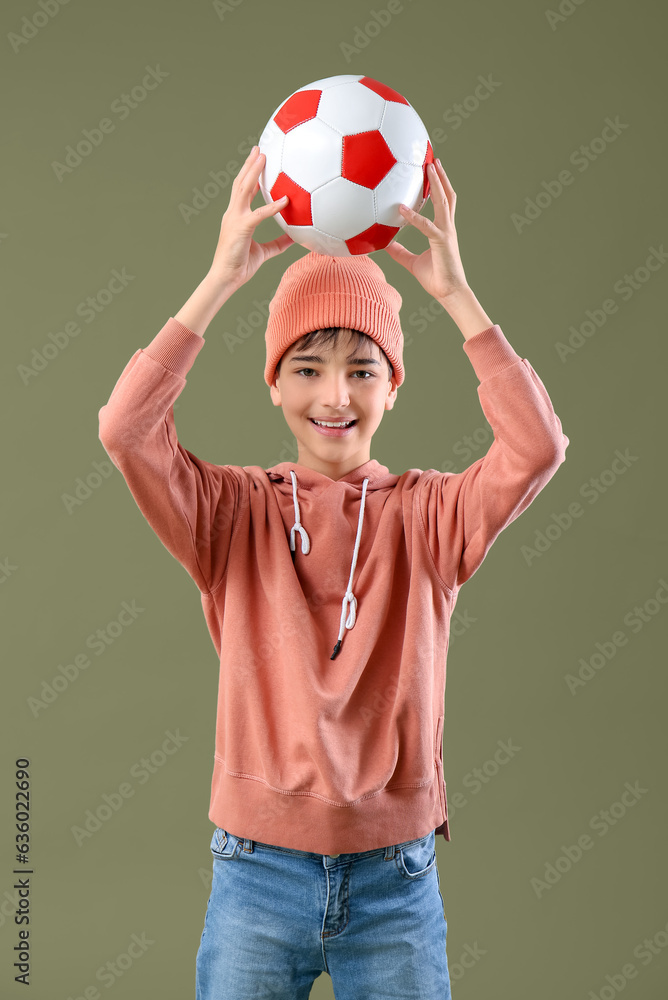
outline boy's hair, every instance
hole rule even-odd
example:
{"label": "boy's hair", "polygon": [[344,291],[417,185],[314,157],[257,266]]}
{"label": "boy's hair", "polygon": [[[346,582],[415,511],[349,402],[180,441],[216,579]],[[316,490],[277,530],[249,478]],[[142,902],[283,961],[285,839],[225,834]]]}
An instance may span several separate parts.
{"label": "boy's hair", "polygon": [[[335,349],[344,328],[338,327],[328,327],[309,332],[305,334],[294,343],[300,349],[330,345]],[[379,349],[388,366],[388,381],[392,378],[394,370],[392,365],[382,349],[369,335],[356,330],[351,330],[355,348],[360,348],[368,344],[375,344]],[[282,358],[276,363],[276,377],[280,374]]]}

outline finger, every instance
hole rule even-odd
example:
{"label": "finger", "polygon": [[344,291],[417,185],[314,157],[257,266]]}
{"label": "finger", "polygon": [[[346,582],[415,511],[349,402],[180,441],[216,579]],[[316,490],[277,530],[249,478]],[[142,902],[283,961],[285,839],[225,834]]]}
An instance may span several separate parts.
{"label": "finger", "polygon": [[428,165],[430,180],[434,189],[437,193],[437,197],[432,199],[435,206],[438,204],[447,206],[448,211],[454,216],[456,204],[456,195],[444,169],[438,162],[434,161]]}
{"label": "finger", "polygon": [[445,170],[439,160],[433,161],[435,162],[438,175],[445,187],[448,194],[448,199],[454,206],[454,202],[456,199],[456,194],[449,179]]}
{"label": "finger", "polygon": [[259,178],[265,166],[266,160],[266,155],[259,152],[251,162],[248,170],[244,177],[244,186],[248,185],[252,187],[256,193],[259,185]]}
{"label": "finger", "polygon": [[429,179],[431,184],[431,199],[434,206],[435,219],[437,215],[439,223],[441,226],[449,210],[449,203],[444,180],[439,174],[437,166],[434,162],[428,164]]}
{"label": "finger", "polygon": [[248,184],[252,186],[251,202],[257,194],[260,188],[260,176],[265,167],[266,157],[264,153],[259,153],[252,164],[246,179]]}
{"label": "finger", "polygon": [[256,216],[260,213],[260,217],[263,218],[269,215],[275,214],[286,208],[289,203],[289,196],[285,195],[280,198],[258,208],[253,211],[253,215]]}
{"label": "finger", "polygon": [[444,233],[455,228],[455,210],[456,198],[453,191],[451,200],[443,182],[436,175],[436,169],[431,164],[429,172],[432,185],[430,195],[434,211],[434,229],[431,233],[435,236],[437,232]]}
{"label": "finger", "polygon": [[260,243],[265,255],[265,259],[267,259],[285,251],[288,247],[294,244],[296,242],[287,234],[285,234],[271,241],[261,244]]}
{"label": "finger", "polygon": [[251,151],[233,183],[233,187],[236,183],[237,187],[242,184],[249,174],[253,172],[257,165],[257,162],[262,154],[258,155],[258,151],[256,148],[255,152]]}
{"label": "finger", "polygon": [[388,244],[385,248],[386,251],[395,261],[403,266],[412,273],[413,267],[413,261],[417,255],[410,252],[403,245],[398,243],[395,239]]}
{"label": "finger", "polygon": [[244,208],[249,209],[260,188],[259,180],[264,164],[264,154],[260,154],[252,161],[251,161],[245,173],[241,172],[237,179],[239,185],[235,194],[241,199],[241,203]]}
{"label": "finger", "polygon": [[428,238],[432,238],[438,234],[439,230],[435,223],[406,206],[400,206],[400,212],[405,220],[411,224],[421,232]]}

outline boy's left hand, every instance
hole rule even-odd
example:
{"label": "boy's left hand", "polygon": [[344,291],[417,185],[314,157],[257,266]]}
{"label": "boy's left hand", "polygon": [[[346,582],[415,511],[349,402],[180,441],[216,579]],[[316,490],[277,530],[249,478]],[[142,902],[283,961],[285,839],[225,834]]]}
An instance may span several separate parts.
{"label": "boy's left hand", "polygon": [[393,259],[410,271],[430,295],[441,302],[453,293],[468,287],[459,251],[454,219],[456,203],[456,195],[440,162],[427,166],[430,188],[430,196],[434,206],[434,222],[405,206],[400,206],[399,212],[406,220],[428,238],[431,247],[420,255],[414,254],[394,240],[384,248]]}

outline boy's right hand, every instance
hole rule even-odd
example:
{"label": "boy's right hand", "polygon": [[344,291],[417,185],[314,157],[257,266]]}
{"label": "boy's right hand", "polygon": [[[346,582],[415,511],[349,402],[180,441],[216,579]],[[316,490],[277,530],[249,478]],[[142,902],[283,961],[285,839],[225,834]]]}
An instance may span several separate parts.
{"label": "boy's right hand", "polygon": [[251,204],[259,189],[259,177],[265,165],[265,154],[259,154],[259,148],[254,147],[232,184],[229,206],[223,216],[218,244],[209,273],[210,277],[223,286],[236,289],[248,281],[266,260],[284,251],[295,242],[287,233],[264,244],[256,242],[253,238],[254,229],[260,222],[284,209],[289,203],[289,198],[280,199],[252,211]]}

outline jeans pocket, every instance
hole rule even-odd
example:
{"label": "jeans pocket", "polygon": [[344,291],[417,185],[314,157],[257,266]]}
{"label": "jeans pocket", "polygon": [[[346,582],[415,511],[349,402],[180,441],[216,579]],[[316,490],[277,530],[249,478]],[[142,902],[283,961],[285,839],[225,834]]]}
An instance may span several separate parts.
{"label": "jeans pocket", "polygon": [[398,869],[403,878],[413,881],[423,878],[431,872],[436,865],[435,838],[433,830],[422,839],[401,847],[398,852],[396,860]]}
{"label": "jeans pocket", "polygon": [[238,852],[240,843],[239,839],[221,828],[215,827],[210,845],[210,850],[215,860],[229,860],[235,857]]}

